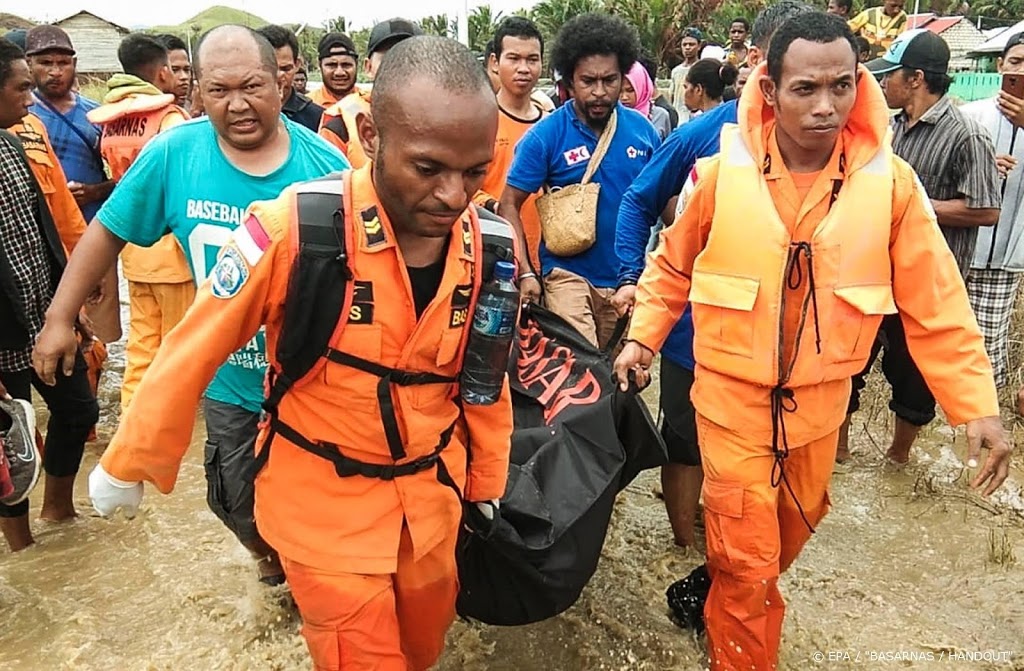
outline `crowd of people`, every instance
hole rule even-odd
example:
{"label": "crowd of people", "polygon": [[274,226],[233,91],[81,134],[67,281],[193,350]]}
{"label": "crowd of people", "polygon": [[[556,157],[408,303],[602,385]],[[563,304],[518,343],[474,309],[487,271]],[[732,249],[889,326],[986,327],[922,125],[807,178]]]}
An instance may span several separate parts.
{"label": "crowd of people", "polygon": [[[770,669],[776,666],[785,608],[777,583],[828,511],[833,464],[850,458],[849,425],[873,362],[880,355],[896,421],[888,459],[906,464],[920,428],[935,419],[937,401],[951,426],[966,425],[971,485],[989,495],[1008,477],[1011,448],[998,415],[997,388],[1009,384],[1008,327],[1024,265],[1024,185],[1015,138],[1024,120],[1024,100],[1009,93],[961,106],[950,98],[949,47],[929,30],[908,30],[901,0],[849,17],[850,0],[830,0],[827,13],[795,0],[777,0],[752,21],[734,19],[726,46],[706,44],[698,27],[684,27],[668,96],[657,90],[657,64],[643,53],[635,28],[607,13],[568,19],[550,46],[530,19],[511,16],[500,23],[482,59],[451,39],[424,36],[416,22],[396,17],[374,26],[364,55],[345,33],[327,33],[317,46],[322,85],[312,91],[295,35],[284,26],[213,28],[190,50],[175,36],[127,35],[102,102],[76,91],[76,47],[60,27],[43,25],[0,40],[0,525],[12,552],[33,545],[27,497],[45,471],[41,519],[74,518],[73,483],[98,416],[96,392],[107,344],[120,338],[119,275],[127,281],[130,312],[119,424],[89,480],[89,496],[100,515],[137,512],[146,481],[165,494],[172,490],[202,407],[208,506],[252,555],[261,582],[288,585],[303,620],[303,631],[315,669],[427,669],[439,660],[458,591],[456,546],[464,504],[489,520],[501,514],[513,427],[508,381],[493,405],[460,403],[458,381],[480,287],[488,282],[481,218],[501,217],[516,241],[517,283],[524,302],[541,302],[597,347],[612,348],[616,323],[629,314],[631,326],[614,362],[617,379],[646,385],[659,352],[661,431],[670,459],[660,472],[667,516],[678,546],[706,545],[705,594],[695,601],[713,669]],[[1024,75],[1024,33],[1010,37],[997,66],[1003,74]],[[44,438],[36,428],[32,388],[50,411]],[[545,63],[554,71],[557,96],[537,90]]]}

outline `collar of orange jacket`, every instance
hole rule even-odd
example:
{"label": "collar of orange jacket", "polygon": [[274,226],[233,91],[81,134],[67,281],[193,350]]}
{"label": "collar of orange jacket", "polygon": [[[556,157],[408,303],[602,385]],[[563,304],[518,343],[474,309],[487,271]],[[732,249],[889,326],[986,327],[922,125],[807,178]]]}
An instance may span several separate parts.
{"label": "collar of orange jacket", "polygon": [[[889,113],[881,88],[869,71],[862,65],[858,65],[856,100],[841,137],[846,160],[847,170],[852,171],[861,167],[873,158],[881,146],[889,140]],[[774,125],[774,110],[766,104],[759,83],[762,77],[768,77],[767,62],[762,62],[751,74],[740,100],[738,116],[738,121],[744,141],[753,156],[765,156],[767,149],[767,130]]]}

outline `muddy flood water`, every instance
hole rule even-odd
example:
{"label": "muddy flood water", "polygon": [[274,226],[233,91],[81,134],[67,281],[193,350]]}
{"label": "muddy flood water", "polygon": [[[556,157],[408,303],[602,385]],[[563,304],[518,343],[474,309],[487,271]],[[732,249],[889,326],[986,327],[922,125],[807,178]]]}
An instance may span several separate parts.
{"label": "muddy flood water", "polygon": [[[853,433],[854,459],[836,470],[832,493],[834,507],[781,585],[789,605],[779,666],[784,669],[1024,670],[1024,478],[1018,468],[1005,486],[986,502],[969,492],[961,461],[964,440],[938,421],[924,434],[910,466],[901,471],[885,465],[882,454],[888,436],[882,395],[857,417]],[[286,589],[261,587],[247,554],[205,506],[201,420],[174,494],[163,497],[148,485],[142,511],[135,520],[96,518],[87,500],[86,478],[115,428],[122,348],[115,344],[103,383],[100,440],[88,446],[77,487],[78,520],[56,525],[33,520],[36,546],[14,555],[0,548],[0,669],[15,671],[293,670],[310,668],[296,614]],[[451,630],[441,671],[657,670],[706,669],[703,642],[670,623],[663,591],[701,562],[701,551],[674,548],[654,472],[647,472],[620,496],[597,574],[576,605],[558,618],[530,626],[503,629],[459,621]],[[41,485],[33,496],[33,515],[38,513]],[[656,407],[655,385],[645,395]],[[1015,428],[1018,447],[1023,432]]]}

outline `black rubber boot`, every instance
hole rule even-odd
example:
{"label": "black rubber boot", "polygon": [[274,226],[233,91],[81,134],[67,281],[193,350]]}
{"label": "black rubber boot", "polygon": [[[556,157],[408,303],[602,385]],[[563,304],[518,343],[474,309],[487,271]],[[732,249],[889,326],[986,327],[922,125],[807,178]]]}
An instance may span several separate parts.
{"label": "black rubber boot", "polygon": [[707,599],[711,584],[711,579],[706,567],[702,564],[696,568],[686,577],[673,583],[666,591],[668,605],[672,612],[672,620],[679,626],[685,629],[691,629],[698,634],[702,633],[705,629],[704,616],[704,606]]}

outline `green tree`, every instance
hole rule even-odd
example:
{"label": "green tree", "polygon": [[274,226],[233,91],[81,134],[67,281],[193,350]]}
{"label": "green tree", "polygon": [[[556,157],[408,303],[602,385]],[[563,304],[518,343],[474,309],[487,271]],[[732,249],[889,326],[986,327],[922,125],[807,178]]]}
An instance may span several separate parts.
{"label": "green tree", "polygon": [[489,5],[475,7],[468,16],[469,47],[475,52],[483,52],[487,42],[492,39],[497,27],[503,17],[502,13],[493,14]]}
{"label": "green tree", "polygon": [[533,7],[530,15],[545,39],[545,43],[551,43],[561,27],[570,19],[581,14],[598,11],[602,8],[601,0],[543,0]]}
{"label": "green tree", "polygon": [[973,4],[971,8],[971,15],[974,17],[980,17],[992,19],[1019,20],[1021,16],[1024,16],[1024,2],[1021,0],[979,0],[978,4]]}
{"label": "green tree", "polygon": [[326,20],[323,25],[325,32],[333,32],[348,33],[347,26],[347,19],[343,16],[338,16],[333,18]]}
{"label": "green tree", "polygon": [[644,52],[652,57],[660,64],[664,63],[671,53],[674,46],[673,39],[678,32],[674,27],[675,19],[678,9],[678,0],[606,0],[605,10],[620,16],[637,29]]}
{"label": "green tree", "polygon": [[419,22],[425,34],[447,37],[457,32],[455,20],[449,19],[448,14],[437,14],[439,15],[429,16],[424,18]]}

